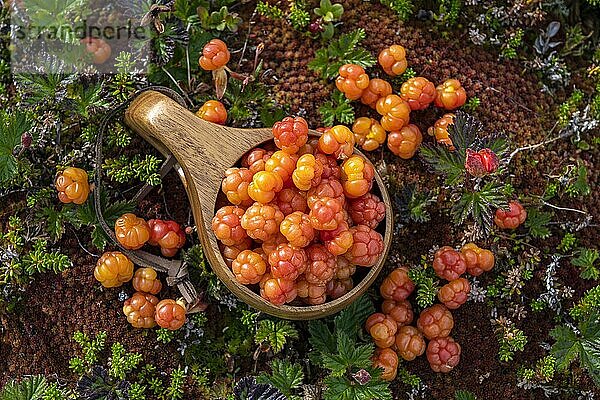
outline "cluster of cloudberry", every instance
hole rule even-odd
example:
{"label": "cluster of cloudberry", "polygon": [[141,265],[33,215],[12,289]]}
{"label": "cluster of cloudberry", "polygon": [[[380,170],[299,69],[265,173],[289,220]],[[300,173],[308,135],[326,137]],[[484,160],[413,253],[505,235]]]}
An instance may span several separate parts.
{"label": "cluster of cloudberry", "polygon": [[274,304],[281,305],[298,299],[307,304],[316,305],[341,297],[354,287],[353,276],[357,266],[371,267],[378,261],[383,251],[383,237],[375,230],[385,216],[385,204],[371,190],[375,173],[372,163],[353,153],[355,141],[353,133],[345,126],[335,126],[324,131],[320,138],[309,138],[308,123],[301,117],[287,117],[273,125],[274,147],[256,148],[247,153],[241,161],[241,166],[228,169],[222,182],[222,190],[230,204],[218,209],[212,221],[213,232],[220,242],[222,254],[238,282],[245,285],[256,285],[262,297]]}
{"label": "cluster of cloudberry", "polygon": [[[339,75],[336,80],[336,86],[349,100],[358,100],[376,110],[381,116],[380,120],[366,117],[357,118],[352,128],[356,143],[368,151],[374,150],[385,143],[387,135],[387,146],[395,154],[404,159],[412,158],[422,141],[422,134],[417,126],[409,123],[411,111],[425,109],[432,103],[445,110],[453,110],[463,105],[466,100],[466,92],[457,79],[449,79],[437,86],[424,77],[413,77],[403,83],[398,94],[394,94],[392,85],[384,79],[377,78],[371,79],[360,65],[346,64],[339,68]],[[393,45],[381,51],[378,57],[379,64],[387,75],[394,77],[405,72],[407,65],[405,49],[399,45]],[[452,123],[455,114],[446,114],[427,131],[440,143],[453,147],[448,133],[447,126]]]}
{"label": "cluster of cloudberry", "polygon": [[132,285],[136,292],[124,302],[123,311],[129,323],[135,328],[152,328],[157,325],[163,328],[174,330],[178,329],[186,322],[186,307],[183,302],[170,299],[159,300],[156,296],[162,289],[162,284],[153,268],[139,268],[134,272],[134,265],[128,257],[119,251],[104,253],[98,261],[94,270],[94,277],[105,287],[109,288],[122,286],[123,284],[132,280]]}
{"label": "cluster of cloudberry", "polygon": [[383,379],[393,380],[397,372],[399,357],[406,361],[411,361],[425,353],[432,370],[436,372],[450,372],[460,361],[461,347],[450,335],[455,323],[451,311],[466,303],[470,290],[469,280],[460,276],[466,272],[473,276],[478,276],[486,271],[490,271],[494,267],[495,257],[491,251],[479,248],[475,243],[468,243],[458,251],[446,246],[439,249],[434,256],[433,269],[438,277],[449,282],[440,288],[437,294],[439,302],[421,311],[415,325],[411,325],[414,318],[413,308],[408,299],[416,287],[410,278],[408,267],[400,267],[391,272],[380,285],[380,293],[384,300],[381,306],[381,312],[373,314],[366,321],[365,328],[372,337],[377,348],[372,360],[374,365],[383,369]]}

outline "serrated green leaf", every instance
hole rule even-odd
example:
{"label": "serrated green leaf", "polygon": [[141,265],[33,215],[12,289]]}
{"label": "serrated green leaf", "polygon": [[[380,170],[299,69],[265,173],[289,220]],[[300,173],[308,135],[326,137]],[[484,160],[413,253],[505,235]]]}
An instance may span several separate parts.
{"label": "serrated green leaf", "polygon": [[271,375],[262,374],[257,378],[257,382],[262,383],[269,383],[281,391],[287,398],[291,399],[298,398],[293,393],[295,389],[298,389],[302,384],[304,377],[304,373],[300,364],[292,363],[287,360],[274,359],[271,365],[272,372]]}
{"label": "serrated green leaf", "polygon": [[342,375],[350,368],[366,368],[372,365],[370,358],[374,350],[373,344],[367,344],[359,345],[346,334],[341,331],[337,331],[337,353],[324,353],[322,357],[323,362],[323,366],[331,371],[332,375]]}
{"label": "serrated green leaf", "polygon": [[259,327],[255,335],[255,341],[258,343],[267,342],[271,347],[274,353],[279,353],[283,348],[287,342],[287,338],[298,338],[298,332],[293,325],[289,321],[279,320],[275,321],[269,319],[260,321]]}
{"label": "serrated green leaf", "polygon": [[556,360],[556,364],[557,370],[562,371],[566,370],[573,361],[577,359],[582,349],[577,336],[573,330],[566,326],[558,326],[550,331],[550,336],[556,341],[552,347],[551,351]]}
{"label": "serrated green leaf", "polygon": [[25,378],[21,382],[13,381],[9,382],[2,390],[0,393],[0,400],[40,400],[42,399],[47,386],[47,382],[44,376],[40,375],[37,375]]}
{"label": "serrated green leaf", "polygon": [[527,218],[525,222],[525,226],[529,229],[529,233],[530,233],[532,237],[544,239],[549,237],[551,233],[547,225],[550,223],[554,213],[548,212],[544,212],[538,209],[534,208],[527,209]]}
{"label": "serrated green leaf", "polygon": [[370,299],[365,295],[363,295],[338,314],[335,318],[336,333],[343,332],[348,335],[349,338],[354,339],[356,338],[359,330],[362,329],[362,324],[365,322],[369,315],[373,314],[375,310],[374,306]]}

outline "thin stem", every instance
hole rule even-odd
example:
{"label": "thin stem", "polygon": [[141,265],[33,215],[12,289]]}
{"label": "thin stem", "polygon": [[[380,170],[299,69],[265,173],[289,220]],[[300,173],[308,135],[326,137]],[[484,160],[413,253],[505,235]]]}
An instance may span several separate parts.
{"label": "thin stem", "polygon": [[[510,154],[506,162],[506,165],[510,163],[515,155],[522,151],[530,150],[535,149],[542,146],[547,145],[561,139],[563,139],[572,135],[572,132],[569,131],[565,132],[563,131],[557,136],[551,139],[535,144],[517,148]],[[549,133],[552,133],[558,124],[558,122],[556,122],[552,129],[551,129]]]}
{"label": "thin stem", "polygon": [[189,105],[193,106],[193,103],[187,94],[181,87],[179,84],[171,74],[163,67],[160,68],[166,73],[168,77],[169,77],[179,90],[186,99],[188,101]]}
{"label": "thin stem", "polygon": [[[190,66],[189,47],[189,42],[188,45],[186,47],[186,60],[187,70],[188,88],[192,89],[191,88],[191,75]],[[188,32],[189,35],[189,29],[190,31],[191,24],[188,23],[188,26],[186,27],[186,31]]]}
{"label": "thin stem", "polygon": [[554,209],[565,211],[569,211],[579,213],[584,215],[588,215],[588,213],[584,211],[576,209],[564,207],[557,206],[547,202],[544,200],[540,198],[540,199],[542,203],[543,204],[550,207]]}

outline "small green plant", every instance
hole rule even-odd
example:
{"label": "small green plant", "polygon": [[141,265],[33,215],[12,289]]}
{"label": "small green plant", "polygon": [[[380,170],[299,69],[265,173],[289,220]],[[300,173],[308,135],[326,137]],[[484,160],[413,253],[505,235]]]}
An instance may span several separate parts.
{"label": "small green plant", "polygon": [[561,243],[557,246],[557,250],[563,253],[567,252],[573,248],[576,244],[577,243],[577,239],[572,233],[568,232],[567,231],[561,240]]}
{"label": "small green plant", "polygon": [[587,168],[581,161],[575,170],[575,174],[574,179],[570,180],[566,188],[566,193],[571,197],[575,197],[588,196],[591,192],[588,182],[588,173]]}
{"label": "small green plant", "polygon": [[512,59],[516,58],[518,48],[522,46],[523,41],[524,33],[523,29],[519,28],[509,34],[507,40],[503,45],[501,51],[501,57],[508,59]]}
{"label": "small green plant", "polygon": [[544,212],[537,208],[531,208],[527,210],[527,218],[525,222],[525,226],[529,229],[529,233],[532,237],[540,239],[544,239],[549,237],[551,233],[548,225],[551,221],[553,214],[552,212]]}
{"label": "small green plant", "polygon": [[331,100],[320,106],[318,110],[321,116],[322,120],[324,126],[333,126],[336,120],[343,124],[353,124],[355,117],[355,112],[350,102],[343,93],[336,89],[332,93]]}
{"label": "small green plant", "polygon": [[521,367],[517,372],[517,377],[521,380],[529,384],[544,383],[550,382],[554,377],[556,365],[556,360],[554,356],[548,355],[538,360],[533,368],[529,368]]}
{"label": "small green plant", "polygon": [[169,385],[165,390],[161,398],[168,400],[178,400],[183,399],[184,391],[184,385],[186,376],[185,372],[180,366],[172,371],[170,378]]}
{"label": "small green plant", "polygon": [[507,362],[512,360],[516,351],[523,351],[525,346],[527,343],[527,337],[522,330],[518,329],[513,322],[506,318],[501,317],[493,321],[496,328],[495,330],[500,347],[498,353],[500,361]]}
{"label": "small green plant", "polygon": [[341,34],[338,39],[332,40],[327,47],[319,49],[315,52],[315,57],[308,65],[309,69],[317,72],[325,79],[332,79],[336,77],[338,73],[339,67],[345,64],[356,64],[366,68],[375,64],[376,60],[368,51],[358,45],[366,36],[364,29],[358,29],[347,33]]}
{"label": "small green plant", "polygon": [[582,321],[586,318],[593,312],[600,311],[600,284],[586,291],[580,300],[570,309],[569,313],[571,317],[578,321]]}
{"label": "small green plant", "polygon": [[439,287],[439,281],[435,275],[433,268],[428,268],[426,264],[425,265],[409,269],[408,275],[415,284],[416,288],[416,299],[418,306],[423,309],[432,305],[435,301]]}
{"label": "small green plant", "polygon": [[44,395],[48,387],[48,383],[45,377],[41,375],[35,375],[23,379],[19,382],[15,380],[10,381],[4,386],[0,392],[0,400],[44,400]]}
{"label": "small green plant", "polygon": [[330,0],[320,0],[319,6],[312,11],[320,18],[321,30],[321,36],[323,40],[329,40],[333,38],[335,31],[334,23],[340,20],[343,13],[344,9],[342,5],[338,3],[332,4]]}
{"label": "small green plant", "polygon": [[388,384],[380,378],[381,370],[372,367],[371,359],[374,349],[373,343],[364,343],[359,338],[359,333],[366,318],[375,311],[373,305],[364,295],[335,317],[333,321],[333,327],[327,320],[317,320],[309,322],[309,343],[314,347],[309,356],[315,364],[324,366],[330,373],[323,381],[327,387],[323,399],[328,400],[369,400],[373,399],[386,400],[392,399]]}
{"label": "small green plant", "polygon": [[22,137],[31,127],[31,123],[25,113],[21,112],[8,113],[4,111],[0,111],[0,188],[8,186],[13,181],[18,178],[20,169],[22,171],[22,161],[20,155],[22,151],[21,143]]}
{"label": "small green plant", "polygon": [[107,331],[101,331],[92,339],[86,334],[80,331],[76,331],[73,335],[73,340],[81,347],[82,353],[82,357],[74,357],[69,360],[69,368],[76,374],[81,375],[91,370],[92,366],[98,362],[99,353],[104,349],[107,336]]}
{"label": "small green plant", "polygon": [[114,378],[121,380],[124,380],[128,374],[137,367],[142,360],[142,355],[138,353],[127,352],[121,343],[116,342],[111,347],[111,356],[109,360],[110,369],[109,370],[109,375]]}
{"label": "small green plant", "polygon": [[301,365],[285,360],[273,359],[271,366],[271,374],[262,373],[256,380],[260,383],[268,383],[275,387],[290,400],[299,400],[302,398],[296,394],[304,380],[304,373]]}
{"label": "small green plant", "polygon": [[262,1],[258,0],[256,7],[256,12],[259,14],[272,19],[280,19],[284,17],[284,13],[283,10],[275,5],[271,5],[268,1]]}
{"label": "small green plant", "polygon": [[175,331],[164,328],[160,328],[156,330],[156,337],[157,341],[164,344],[168,344],[169,343],[174,339],[175,335]]}
{"label": "small green plant", "polygon": [[403,21],[407,21],[414,12],[414,5],[412,0],[380,0],[381,4],[385,5],[397,13],[399,19]]}
{"label": "small green plant", "polygon": [[454,399],[457,400],[477,400],[477,398],[472,392],[464,390],[457,390],[454,395]]}
{"label": "small green plant", "polygon": [[562,128],[566,127],[570,120],[573,114],[581,106],[584,97],[584,93],[579,89],[575,89],[569,98],[559,106],[558,111],[558,118],[559,126]]}
{"label": "small green plant", "polygon": [[477,110],[481,104],[479,97],[475,96],[474,96],[470,98],[469,99],[463,107],[465,111],[469,112],[473,112]]}
{"label": "small green plant", "polygon": [[134,155],[132,158],[122,155],[118,158],[106,159],[102,167],[106,172],[107,176],[116,182],[121,183],[128,182],[134,178],[144,183],[154,186],[161,184],[161,178],[158,172],[162,161],[155,156],[147,154],[142,158],[138,155]]}
{"label": "small green plant", "polygon": [[425,190],[419,190],[415,184],[409,184],[405,185],[401,182],[391,173],[389,176],[389,190],[393,200],[397,212],[402,220],[407,221],[413,221],[419,223],[428,222],[431,218],[430,214],[427,207],[435,201],[433,194]]}
{"label": "small green plant", "polygon": [[594,280],[600,279],[600,270],[597,264],[598,259],[600,258],[598,250],[594,249],[584,248],[580,248],[577,252],[577,257],[572,259],[571,263],[575,266],[581,269],[580,277],[583,279]]}
{"label": "small green plant", "polygon": [[303,2],[299,1],[290,1],[290,10],[287,18],[293,28],[299,31],[303,30],[309,24],[310,20],[310,15],[308,11],[304,7]]}
{"label": "small green plant", "polygon": [[555,341],[551,349],[551,354],[556,358],[556,370],[560,372],[568,372],[571,365],[574,361],[578,360],[582,368],[586,370],[597,386],[600,386],[600,342],[600,317],[597,311],[593,310],[584,318],[578,323],[576,331],[571,325],[560,325],[554,328],[549,334]]}
{"label": "small green plant", "polygon": [[258,344],[267,343],[273,351],[275,353],[279,353],[283,348],[289,339],[298,339],[298,332],[294,326],[289,321],[279,320],[275,321],[270,319],[260,320],[255,336],[255,342]]}
{"label": "small green plant", "polygon": [[242,22],[242,20],[237,13],[232,13],[229,11],[227,6],[223,6],[217,11],[210,12],[206,7],[198,7],[198,14],[202,27],[206,30],[213,30],[222,31],[227,30],[231,32],[237,32],[239,26]]}
{"label": "small green plant", "polygon": [[462,7],[462,0],[441,0],[439,3],[439,12],[437,16],[437,20],[441,22],[447,26],[452,26],[456,24],[458,20],[459,14]]}

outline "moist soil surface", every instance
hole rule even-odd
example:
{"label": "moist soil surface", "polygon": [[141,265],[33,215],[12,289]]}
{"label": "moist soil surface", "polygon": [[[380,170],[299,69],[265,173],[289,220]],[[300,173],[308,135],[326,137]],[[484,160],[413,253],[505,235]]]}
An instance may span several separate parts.
{"label": "moist soil surface", "polygon": [[[14,312],[0,316],[0,385],[15,376],[41,373],[75,380],[68,368],[69,358],[78,353],[78,346],[72,339],[73,332],[79,330],[91,335],[101,331],[108,332],[107,344],[120,340],[129,350],[139,352],[160,371],[170,372],[182,362],[175,344],[160,345],[141,331],[130,328],[122,314],[118,290],[105,290],[92,278],[96,257],[87,253],[81,246],[90,247],[85,233],[67,230],[61,248],[68,249],[74,267],[58,275],[44,274],[31,283],[22,294],[22,300]],[[541,92],[537,78],[526,72],[519,62],[498,61],[498,55],[470,43],[465,33],[460,31],[444,37],[425,22],[400,23],[391,11],[377,3],[353,0],[344,2],[342,32],[362,27],[368,35],[362,44],[373,54],[396,42],[406,46],[409,66],[435,83],[450,77],[459,78],[470,97],[478,96],[482,104],[474,113],[488,132],[503,132],[508,135],[512,148],[539,142],[551,136],[556,108],[565,97],[561,92],[553,96]],[[524,352],[518,352],[510,364],[498,361],[498,344],[491,321],[492,309],[488,304],[470,302],[453,312],[455,323],[453,336],[462,346],[461,363],[449,374],[432,374],[424,356],[407,365],[407,370],[421,377],[428,390],[425,398],[449,399],[457,389],[473,391],[480,399],[540,399],[544,394],[537,390],[526,391],[517,386],[516,370],[519,365],[531,365],[545,353],[542,346],[552,341],[547,334],[554,326],[551,314],[529,312],[524,320],[515,322],[530,339]],[[305,116],[314,129],[321,122],[316,108],[329,98],[333,85],[326,83],[306,67],[319,43],[301,35],[282,22],[255,16],[249,27],[248,45],[265,43],[264,67],[272,70],[271,90],[275,101],[291,105],[291,113]],[[516,193],[541,195],[549,178],[577,159],[583,161],[589,170],[588,183],[594,193],[598,180],[600,154],[596,151],[581,153],[568,141],[558,141],[538,149],[519,153],[508,168]],[[436,246],[459,244],[464,236],[463,229],[455,227],[443,207],[448,207],[447,190],[441,189],[435,202],[430,207],[431,221],[421,224],[410,222],[400,223],[390,259],[417,264],[423,254]],[[173,172],[163,181],[169,195],[156,188],[139,206],[139,215],[148,218],[171,218],[184,223],[190,221],[189,204],[183,187]],[[430,172],[419,158],[400,160],[386,150],[370,153],[372,161],[405,184],[414,184],[422,190],[431,190],[442,185],[442,181]],[[574,289],[574,302],[593,284],[578,278],[578,271],[564,261],[559,272],[559,280]],[[594,221],[598,221],[599,197],[591,196],[581,200],[568,198],[560,199],[555,205],[575,208],[591,213]],[[536,278],[528,282],[522,294],[525,299],[535,299],[542,290],[541,279],[547,260],[543,257],[536,269]],[[437,108],[411,113],[411,120],[424,131],[442,114]],[[590,225],[579,233],[581,246],[595,246],[600,233],[596,227]],[[21,196],[9,198],[0,218],[3,227],[14,205],[25,200]],[[548,240],[530,243],[542,249],[554,249],[561,238],[552,237]],[[511,248],[511,241],[498,237],[494,243],[479,243],[495,249]],[[234,360],[241,369],[239,376],[252,372],[253,360]],[[391,384],[396,398],[406,398],[407,387],[397,381]],[[581,378],[576,386],[593,390],[593,385],[584,374],[575,374]],[[556,211],[557,220],[576,220],[578,216],[570,212]],[[358,107],[357,116],[375,116],[368,107]],[[208,312],[212,318],[218,318],[217,305],[210,305]],[[380,276],[384,276],[399,263],[390,261]],[[485,286],[492,278],[482,276],[481,283]],[[432,138],[424,135],[426,143]],[[131,296],[131,289],[123,289]]]}

